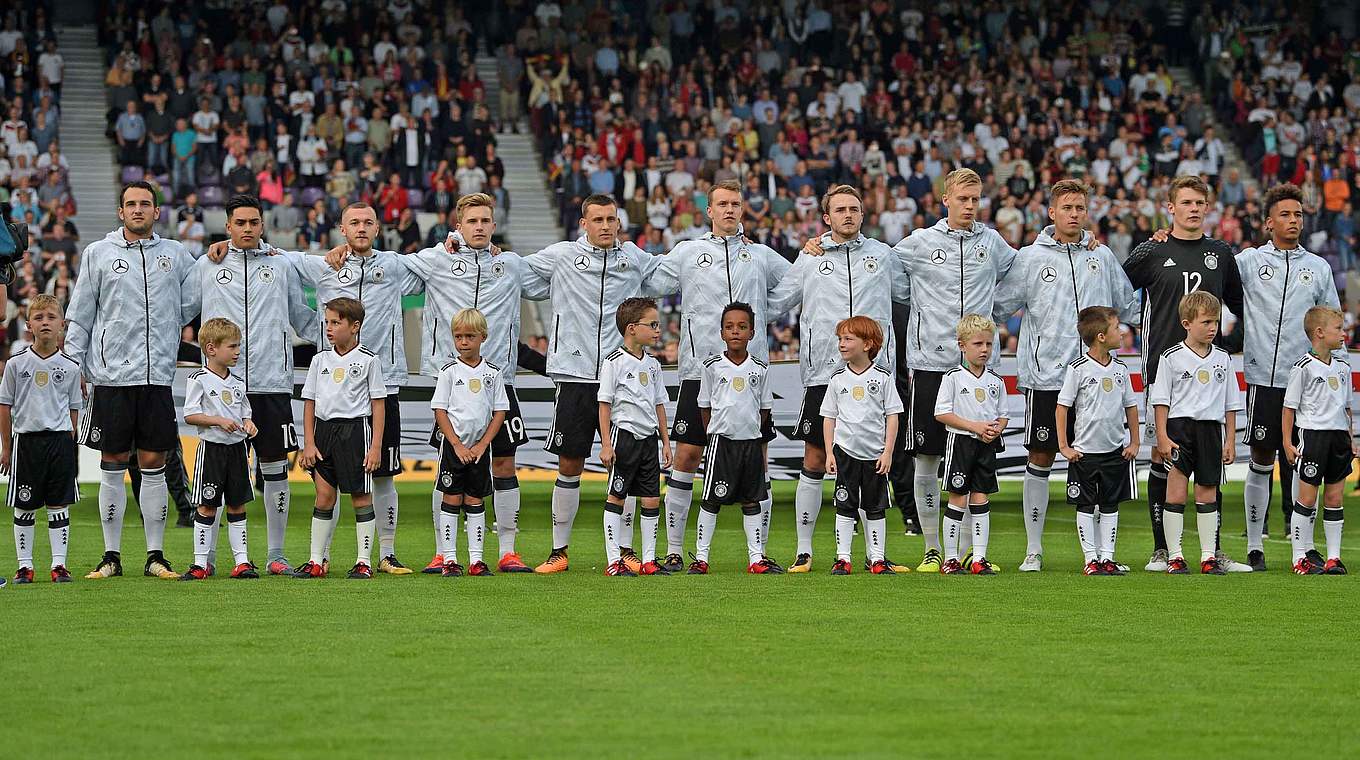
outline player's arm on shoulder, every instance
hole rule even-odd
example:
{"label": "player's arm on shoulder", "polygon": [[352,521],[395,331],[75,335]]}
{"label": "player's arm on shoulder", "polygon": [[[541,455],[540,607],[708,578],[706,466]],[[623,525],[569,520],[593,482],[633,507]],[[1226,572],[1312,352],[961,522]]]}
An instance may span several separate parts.
{"label": "player's arm on shoulder", "polygon": [[648,297],[660,297],[677,293],[680,288],[680,269],[685,259],[688,240],[678,243],[668,252],[658,255],[652,256],[653,264],[651,270],[646,272],[643,281],[643,296]]}
{"label": "player's arm on shoulder", "polygon": [[999,323],[1004,322],[1019,310],[1027,305],[1027,300],[1029,279],[1026,258],[1021,258],[1012,265],[1007,275],[998,282],[995,291],[992,319]]}
{"label": "player's arm on shoulder", "polygon": [[998,282],[1003,281],[1007,276],[1016,260],[1018,253],[1001,235],[997,230],[988,227],[988,234],[992,239],[992,245],[996,270],[996,275]]}
{"label": "player's arm on shoulder", "polygon": [[785,271],[778,284],[767,294],[768,317],[773,318],[800,304],[803,299],[803,282],[809,267],[813,259],[801,253],[793,264]]}
{"label": "player's arm on shoulder", "polygon": [[315,342],[315,338],[322,333],[320,320],[316,311],[308,305],[302,286],[300,277],[290,275],[287,279],[287,288],[288,308],[290,324],[299,337],[310,342]]}
{"label": "player's arm on shoulder", "polygon": [[1151,240],[1147,240],[1135,247],[1123,264],[1123,268],[1134,289],[1139,289],[1147,287],[1153,279],[1153,270],[1152,262],[1159,244]]}

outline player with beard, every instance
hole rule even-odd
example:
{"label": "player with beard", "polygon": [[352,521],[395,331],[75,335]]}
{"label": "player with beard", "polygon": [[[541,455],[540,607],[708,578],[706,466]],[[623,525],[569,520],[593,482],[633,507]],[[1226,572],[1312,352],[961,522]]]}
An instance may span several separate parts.
{"label": "player with beard", "polygon": [[[1156,379],[1161,353],[1186,337],[1179,316],[1179,300],[1192,291],[1203,290],[1213,294],[1241,320],[1243,313],[1242,282],[1229,245],[1223,241],[1206,237],[1203,228],[1209,197],[1208,186],[1198,176],[1179,176],[1169,186],[1168,209],[1173,221],[1171,233],[1164,242],[1149,240],[1139,245],[1123,264],[1133,288],[1143,290],[1141,318],[1144,389],[1149,388]],[[1166,538],[1163,531],[1162,514],[1165,502],[1168,466],[1154,449],[1148,483],[1149,510],[1154,540],[1154,551],[1145,568],[1148,572],[1166,572],[1168,557]],[[1224,570],[1249,573],[1251,567],[1228,558],[1219,550],[1217,557]],[[1149,413],[1145,440],[1157,440],[1153,416]],[[1219,330],[1219,345],[1227,343]],[[1221,521],[1221,503],[1218,510]]]}

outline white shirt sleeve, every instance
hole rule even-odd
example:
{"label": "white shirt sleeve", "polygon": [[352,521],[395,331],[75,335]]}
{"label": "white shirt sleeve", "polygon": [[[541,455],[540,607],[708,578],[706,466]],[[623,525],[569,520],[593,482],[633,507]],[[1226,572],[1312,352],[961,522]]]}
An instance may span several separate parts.
{"label": "white shirt sleeve", "polygon": [[1125,381],[1123,395],[1123,405],[1126,409],[1128,408],[1137,406],[1137,401],[1133,390],[1131,381],[1126,376]]}
{"label": "white shirt sleeve", "polygon": [[1227,398],[1226,411],[1241,412],[1245,411],[1245,396],[1237,379],[1236,374],[1229,365],[1227,381]]}
{"label": "white shirt sleeve", "polygon": [[504,373],[502,372],[497,375],[495,382],[495,394],[493,404],[493,414],[497,411],[509,411],[508,395],[505,389]]}
{"label": "white shirt sleeve", "polygon": [[953,375],[946,375],[941,380],[937,395],[934,411],[934,416],[939,417],[937,416],[954,413],[954,408],[955,384],[953,379]]}
{"label": "white shirt sleeve", "polygon": [[253,408],[247,395],[242,398],[242,402],[241,415],[243,420],[253,419]]}
{"label": "white shirt sleeve", "polygon": [[450,373],[446,371],[441,371],[437,378],[434,392],[431,401],[431,409],[441,409],[447,411],[451,408],[451,392],[452,384],[450,378]]}
{"label": "white shirt sleeve", "polygon": [[835,419],[838,418],[838,409],[837,396],[838,382],[834,377],[828,384],[820,407],[819,412],[822,417]]}
{"label": "white shirt sleeve", "polygon": [[1303,370],[1298,367],[1293,367],[1290,371],[1289,379],[1287,385],[1284,396],[1283,406],[1297,411],[1300,405],[1303,387]]}
{"label": "white shirt sleeve", "polygon": [[[1170,407],[1170,387],[1172,383],[1171,377],[1174,373],[1167,361],[1162,361],[1159,367],[1160,378],[1153,383],[1147,394],[1147,401],[1149,408],[1157,405]],[[1151,408],[1148,415],[1152,415]]]}
{"label": "white shirt sleeve", "polygon": [[654,405],[659,406],[663,405],[668,401],[668,397],[664,380],[664,374],[659,362],[654,362],[653,365],[654,378],[653,376],[654,401]]}
{"label": "white shirt sleeve", "polygon": [[370,399],[379,399],[384,398],[388,395],[383,374],[375,357],[370,357],[367,368],[367,376],[368,394]]}
{"label": "white shirt sleeve", "polygon": [[760,408],[764,410],[772,409],[773,403],[773,395],[768,373],[762,381],[761,399]]}
{"label": "white shirt sleeve", "polygon": [[82,409],[84,406],[84,398],[78,380],[78,373],[70,385],[69,393],[68,408],[72,410]]}
{"label": "white shirt sleeve", "polygon": [[612,360],[607,360],[602,363],[600,375],[600,382],[597,394],[597,401],[612,404],[615,398],[615,394],[617,379],[617,374],[615,370],[615,362]]}
{"label": "white shirt sleeve", "polygon": [[203,393],[203,388],[199,380],[191,376],[186,383],[186,396],[182,411],[182,418],[186,418],[191,415],[205,413],[202,407]]}
{"label": "white shirt sleeve", "polygon": [[318,361],[314,358],[309,367],[306,379],[301,394],[303,399],[316,400],[316,389],[318,381],[320,365]]}
{"label": "white shirt sleeve", "polygon": [[[12,363],[6,369],[0,379],[0,404],[12,406],[15,400],[15,387],[14,376],[16,372]],[[72,383],[78,387],[79,383]]]}
{"label": "white shirt sleeve", "polygon": [[896,387],[895,383],[891,378],[886,382],[885,401],[885,414],[897,414],[904,412],[904,406]]}
{"label": "white shirt sleeve", "polygon": [[696,399],[696,403],[699,408],[712,408],[711,400],[712,370],[710,366],[704,366],[701,371],[700,383]]}
{"label": "white shirt sleeve", "polygon": [[[1070,365],[1066,368],[1063,383],[1056,402],[1060,405],[1070,407],[1074,406],[1078,391],[1078,383],[1076,370]],[[1125,398],[1127,399],[1130,393],[1126,384]]]}

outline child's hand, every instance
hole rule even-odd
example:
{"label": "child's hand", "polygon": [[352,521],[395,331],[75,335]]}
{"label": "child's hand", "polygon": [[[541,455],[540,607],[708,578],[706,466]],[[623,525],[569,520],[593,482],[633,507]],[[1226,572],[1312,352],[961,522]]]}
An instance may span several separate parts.
{"label": "child's hand", "polygon": [[0,451],[0,475],[10,475],[11,451],[10,445],[6,444]]}
{"label": "child's hand", "polygon": [[228,433],[234,433],[241,429],[239,425],[234,421],[224,417],[220,417],[215,425]]}
{"label": "child's hand", "polygon": [[1178,447],[1163,435],[1159,435],[1157,445],[1155,451],[1164,462],[1170,462],[1172,458],[1174,450]]}
{"label": "child's hand", "polygon": [[1235,458],[1235,443],[1230,439],[1223,444],[1222,463],[1226,465],[1234,463]]}
{"label": "child's hand", "polygon": [[304,448],[299,459],[301,466],[306,470],[313,470],[317,462],[325,459],[319,452],[315,445],[309,443]]}
{"label": "child's hand", "polygon": [[380,463],[381,459],[380,441],[376,441],[374,445],[369,448],[365,456],[364,463],[365,472],[372,473],[377,469]]}
{"label": "child's hand", "polygon": [[[1297,448],[1290,440],[1286,439],[1283,444],[1285,456],[1290,465],[1293,466],[1297,465],[1298,453]],[[1360,449],[1353,442],[1353,454],[1360,457]]]}
{"label": "child's hand", "polygon": [[1123,448],[1122,455],[1126,461],[1132,461],[1137,457],[1139,447],[1135,444],[1131,443],[1127,446]]}
{"label": "child's hand", "polygon": [[249,438],[254,438],[258,433],[258,429],[252,420],[248,419],[244,421],[243,428]]}
{"label": "child's hand", "polygon": [[835,456],[832,450],[828,448],[826,451],[826,472],[829,474],[837,474],[838,470]]}
{"label": "child's hand", "polygon": [[663,441],[661,445],[661,458],[663,467],[670,468],[673,463],[673,455],[671,443],[668,441]]}
{"label": "child's hand", "polygon": [[470,448],[470,452],[473,457],[473,462],[480,460],[485,452],[486,448],[486,444],[479,443]]}
{"label": "child's hand", "polygon": [[878,457],[876,467],[876,473],[882,475],[887,475],[891,469],[892,465],[893,455],[891,450],[885,450],[883,454]]}
{"label": "child's hand", "polygon": [[601,448],[600,459],[602,465],[607,468],[613,465],[615,458],[615,453],[613,447],[608,441],[604,441]]}
{"label": "child's hand", "polygon": [[1060,447],[1060,452],[1067,461],[1072,462],[1079,461],[1084,455],[1079,451],[1070,446]]}
{"label": "child's hand", "polygon": [[461,442],[453,444],[454,451],[460,462],[464,464],[469,464],[477,460],[473,455],[471,450]]}

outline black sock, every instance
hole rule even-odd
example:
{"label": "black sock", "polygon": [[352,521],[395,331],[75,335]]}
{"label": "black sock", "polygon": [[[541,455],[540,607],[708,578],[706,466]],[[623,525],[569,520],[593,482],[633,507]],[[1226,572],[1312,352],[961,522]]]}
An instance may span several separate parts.
{"label": "black sock", "polygon": [[1165,465],[1154,464],[1148,478],[1148,499],[1150,520],[1154,543],[1154,549],[1162,551],[1168,550],[1162,522],[1162,511],[1166,498],[1167,479],[1164,475],[1167,471]]}

